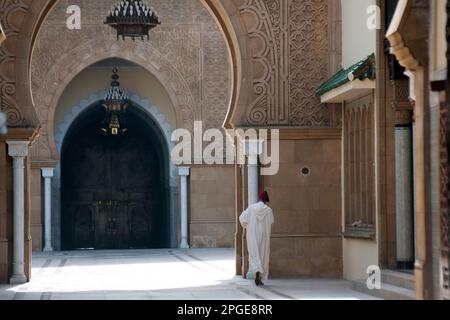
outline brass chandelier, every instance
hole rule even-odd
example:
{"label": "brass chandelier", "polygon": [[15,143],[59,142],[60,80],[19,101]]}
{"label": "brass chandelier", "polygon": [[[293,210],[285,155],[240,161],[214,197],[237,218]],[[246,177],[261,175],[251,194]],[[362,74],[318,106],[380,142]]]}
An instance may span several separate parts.
{"label": "brass chandelier", "polygon": [[111,86],[107,92],[104,100],[102,105],[106,110],[105,117],[103,123],[102,130],[106,135],[116,136],[124,134],[128,131],[126,117],[126,111],[130,103],[130,101],[127,95],[120,87],[118,72],[118,68],[114,68],[113,71]]}
{"label": "brass chandelier", "polygon": [[121,2],[110,11],[109,15],[106,19],[105,23],[117,30],[117,39],[120,39],[121,36],[124,41],[127,37],[133,40],[147,38],[149,41],[149,31],[162,23],[161,22],[154,9],[146,5],[144,1],[132,0],[125,0]]}

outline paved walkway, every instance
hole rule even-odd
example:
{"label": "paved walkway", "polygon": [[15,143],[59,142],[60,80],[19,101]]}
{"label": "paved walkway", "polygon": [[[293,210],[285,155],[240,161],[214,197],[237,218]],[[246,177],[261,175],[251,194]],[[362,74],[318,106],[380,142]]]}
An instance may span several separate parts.
{"label": "paved walkway", "polygon": [[267,299],[271,300],[284,299],[337,299],[341,300],[356,299],[371,299],[372,297],[351,290],[349,282],[338,280],[305,280],[301,279],[269,280],[264,287],[257,287],[250,281],[234,276],[234,250],[212,249],[193,250],[150,250],[61,252],[49,254],[39,253],[33,255],[33,282],[20,286],[0,286],[0,300],[145,300],[149,299],[166,300],[250,300]]}

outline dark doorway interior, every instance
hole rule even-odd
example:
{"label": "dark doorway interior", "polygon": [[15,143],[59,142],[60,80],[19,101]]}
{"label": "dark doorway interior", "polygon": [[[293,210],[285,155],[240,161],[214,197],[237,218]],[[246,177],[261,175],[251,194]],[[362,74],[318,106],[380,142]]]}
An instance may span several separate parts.
{"label": "dark doorway interior", "polygon": [[132,105],[127,112],[128,132],[122,136],[107,136],[100,130],[105,111],[99,104],[90,108],[79,117],[71,127],[65,139],[62,154],[62,250],[86,249],[169,248],[169,205],[167,163],[166,151],[162,141],[164,141],[152,120],[136,107]]}

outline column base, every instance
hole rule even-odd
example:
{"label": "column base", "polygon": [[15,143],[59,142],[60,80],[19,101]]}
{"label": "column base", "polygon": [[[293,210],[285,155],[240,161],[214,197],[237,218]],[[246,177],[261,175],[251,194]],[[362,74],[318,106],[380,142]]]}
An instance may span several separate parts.
{"label": "column base", "polygon": [[190,249],[190,247],[188,243],[186,242],[188,241],[183,241],[180,245],[180,249]]}
{"label": "column base", "polygon": [[51,247],[47,247],[43,249],[43,252],[52,252],[55,250]]}
{"label": "column base", "polygon": [[13,275],[10,279],[10,283],[11,285],[15,285],[24,284],[28,282],[28,280],[26,276],[24,275]]}

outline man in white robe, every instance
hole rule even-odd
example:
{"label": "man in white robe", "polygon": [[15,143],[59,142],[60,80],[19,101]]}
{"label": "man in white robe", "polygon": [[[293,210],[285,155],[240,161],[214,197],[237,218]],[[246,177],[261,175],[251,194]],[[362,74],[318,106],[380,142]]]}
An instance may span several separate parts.
{"label": "man in white robe", "polygon": [[240,215],[240,222],[246,231],[249,257],[249,272],[255,276],[255,282],[257,286],[264,285],[263,280],[268,280],[269,272],[270,245],[271,233],[271,229],[274,222],[273,210],[266,204],[270,202],[267,192],[262,192],[259,197],[261,201],[251,206]]}

